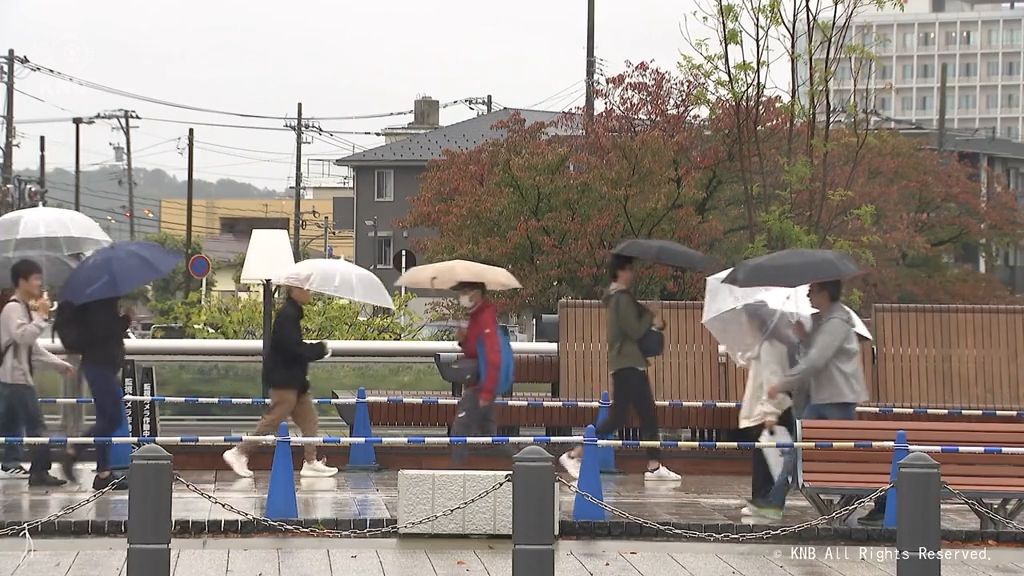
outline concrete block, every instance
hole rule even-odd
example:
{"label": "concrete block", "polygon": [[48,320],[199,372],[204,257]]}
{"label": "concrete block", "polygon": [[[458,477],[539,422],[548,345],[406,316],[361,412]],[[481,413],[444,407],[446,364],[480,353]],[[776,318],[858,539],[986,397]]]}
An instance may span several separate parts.
{"label": "concrete block", "polygon": [[[442,511],[479,493],[503,478],[509,472],[495,471],[401,470],[398,476],[398,523],[402,524]],[[457,535],[501,535],[510,536],[512,531],[512,485],[508,484],[486,498],[448,517],[409,529],[401,530],[403,534]],[[553,519],[557,532],[558,500],[556,496],[556,508]]]}

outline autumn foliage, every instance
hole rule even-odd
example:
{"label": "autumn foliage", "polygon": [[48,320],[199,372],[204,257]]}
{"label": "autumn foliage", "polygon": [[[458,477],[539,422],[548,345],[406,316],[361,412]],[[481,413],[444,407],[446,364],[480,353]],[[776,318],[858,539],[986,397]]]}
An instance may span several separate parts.
{"label": "autumn foliage", "polygon": [[[737,137],[750,138],[749,126],[740,131],[732,107],[710,98],[701,78],[640,64],[606,81],[599,93],[600,112],[586,125],[578,114],[566,115],[553,123],[528,125],[517,114],[497,125],[507,136],[466,151],[450,151],[428,166],[403,227],[435,229],[437,233],[420,246],[428,259],[467,258],[508,267],[523,283],[525,289],[509,296],[517,309],[552,310],[560,298],[593,298],[607,282],[604,266],[609,248],[626,238],[669,238],[703,251],[726,266],[758,253],[794,246],[837,248],[854,254],[870,272],[858,283],[863,302],[985,302],[1006,300],[1010,295],[991,278],[954,263],[966,245],[991,249],[1020,239],[1021,219],[1012,194],[992,185],[983,202],[976,169],[956,157],[922,148],[919,141],[891,132],[832,128],[827,163],[816,162],[789,144],[806,126],[792,123],[784,104],[766,99],[756,131],[759,146],[737,147]],[[652,269],[642,290],[647,296],[678,299],[701,299],[704,281],[698,275]]]}

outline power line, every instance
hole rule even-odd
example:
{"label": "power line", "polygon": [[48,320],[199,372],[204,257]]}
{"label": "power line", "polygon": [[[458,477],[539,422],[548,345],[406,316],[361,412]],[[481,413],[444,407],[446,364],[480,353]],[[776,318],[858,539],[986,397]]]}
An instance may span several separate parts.
{"label": "power line", "polygon": [[74,112],[68,109],[46,100],[40,97],[33,95],[15,87],[14,91],[25,96],[42,103],[72,114],[74,114]]}

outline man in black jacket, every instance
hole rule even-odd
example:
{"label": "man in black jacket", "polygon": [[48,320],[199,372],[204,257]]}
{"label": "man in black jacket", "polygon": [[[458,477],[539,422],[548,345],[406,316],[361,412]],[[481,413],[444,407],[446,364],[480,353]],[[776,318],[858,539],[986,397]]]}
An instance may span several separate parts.
{"label": "man in black jacket", "polygon": [[[270,390],[270,404],[253,435],[266,435],[275,434],[280,424],[290,416],[305,437],[314,437],[318,435],[318,413],[309,394],[308,363],[327,357],[328,351],[325,342],[307,343],[302,339],[301,322],[303,315],[302,307],[312,299],[309,290],[293,287],[286,287],[287,297],[274,321],[269,352],[266,356],[263,367],[263,381]],[[317,459],[316,445],[306,444],[304,448],[305,461],[300,475],[306,477],[328,477],[338,473],[337,468],[327,466],[325,461]],[[223,458],[236,474],[243,477],[252,477],[253,473],[248,466],[248,455],[255,445],[251,443],[244,443],[224,453]]]}

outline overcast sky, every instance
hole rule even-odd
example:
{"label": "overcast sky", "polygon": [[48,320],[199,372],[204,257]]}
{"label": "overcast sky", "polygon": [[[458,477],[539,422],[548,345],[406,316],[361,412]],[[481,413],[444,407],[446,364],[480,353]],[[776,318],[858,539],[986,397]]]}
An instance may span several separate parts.
{"label": "overcast sky", "polygon": [[[189,105],[264,115],[294,115],[296,102],[303,101],[305,116],[342,116],[408,110],[417,95],[428,94],[442,101],[489,94],[502,106],[559,109],[582,104],[585,56],[586,0],[521,0],[505,3],[456,0],[299,1],[221,0],[173,2],[117,0],[1,0],[0,33],[4,46],[36,63],[107,86]],[[141,117],[278,126],[280,121],[249,120],[169,108],[100,92],[24,70],[17,73],[16,88],[47,103],[16,93],[15,119],[21,147],[16,150],[15,168],[38,167],[38,135],[47,136],[47,165],[73,168],[73,127],[70,121],[44,124],[17,124],[21,120],[89,115],[116,108],[135,109]],[[597,0],[596,53],[608,75],[622,70],[626,61],[652,60],[663,66],[674,67],[685,45],[679,29],[694,0]],[[196,138],[206,149],[196,151],[197,177],[213,180],[225,176],[281,190],[293,176],[294,137],[288,132],[242,130],[196,126]],[[165,169],[183,177],[185,161],[175,141],[186,134],[188,126],[141,120],[132,134],[137,166]],[[83,164],[114,160],[110,143],[122,139],[106,122],[82,128]],[[372,131],[410,121],[408,116],[370,120],[322,122],[324,129]],[[319,157],[339,157],[351,150],[338,140],[306,146],[306,152]],[[442,123],[452,123],[475,114],[463,105],[442,110]],[[364,147],[383,143],[378,136],[341,136]],[[224,145],[253,151],[229,150]]]}

